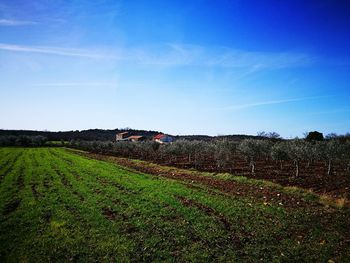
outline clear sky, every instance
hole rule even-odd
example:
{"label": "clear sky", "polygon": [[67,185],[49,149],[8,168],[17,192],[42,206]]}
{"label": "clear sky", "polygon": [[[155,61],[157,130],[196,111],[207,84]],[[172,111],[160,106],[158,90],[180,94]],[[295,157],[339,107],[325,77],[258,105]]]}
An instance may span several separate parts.
{"label": "clear sky", "polygon": [[157,130],[173,134],[255,134],[260,131],[276,131],[285,137],[300,136],[306,131],[317,130],[326,134],[332,132],[345,133],[350,131],[350,2],[337,0],[271,0],[185,1],[83,0],[0,0],[0,129],[79,130],[93,128],[130,128]]}

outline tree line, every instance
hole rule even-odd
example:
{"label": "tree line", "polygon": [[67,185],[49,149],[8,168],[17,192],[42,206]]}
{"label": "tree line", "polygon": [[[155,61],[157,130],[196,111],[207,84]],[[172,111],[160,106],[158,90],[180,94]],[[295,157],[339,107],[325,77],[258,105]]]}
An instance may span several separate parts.
{"label": "tree line", "polygon": [[13,135],[9,135],[5,136],[0,136],[0,146],[12,146],[31,147],[38,147],[46,145],[48,141],[47,137],[39,135],[34,136],[20,135],[17,136]]}
{"label": "tree line", "polygon": [[[129,136],[136,135],[140,135],[150,140],[156,135],[162,132],[157,131],[147,130],[139,130],[128,128],[123,128],[119,129],[96,129],[68,131],[60,131],[56,132],[48,131],[22,130],[4,130],[0,129],[0,137],[5,136],[18,136],[22,135],[29,136],[38,136],[38,135],[46,137],[50,141],[58,141],[62,140],[67,141],[74,140],[95,141],[111,141],[115,140],[116,134],[122,132],[128,132]],[[173,136],[176,140],[180,139],[193,140],[210,141],[215,140],[219,138],[226,138],[232,140],[240,140],[248,138],[259,138],[266,135],[271,135],[272,133],[267,134],[262,132],[261,135],[254,136],[250,135],[227,135],[219,136],[197,135],[181,135]]]}

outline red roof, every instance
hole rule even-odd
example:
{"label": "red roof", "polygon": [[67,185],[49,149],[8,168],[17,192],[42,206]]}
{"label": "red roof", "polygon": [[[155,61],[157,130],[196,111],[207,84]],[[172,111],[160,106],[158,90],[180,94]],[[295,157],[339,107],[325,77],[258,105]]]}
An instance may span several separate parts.
{"label": "red roof", "polygon": [[157,134],[159,135],[155,135],[154,138],[155,140],[159,139],[158,140],[166,136],[165,134]]}

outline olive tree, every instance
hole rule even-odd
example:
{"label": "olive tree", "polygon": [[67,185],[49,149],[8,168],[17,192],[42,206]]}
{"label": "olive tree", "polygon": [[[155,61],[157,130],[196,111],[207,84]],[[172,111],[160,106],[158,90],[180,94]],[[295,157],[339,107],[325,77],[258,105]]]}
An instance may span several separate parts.
{"label": "olive tree", "polygon": [[166,146],[164,149],[168,155],[169,155],[176,158],[179,157],[185,156],[186,155],[189,162],[191,161],[191,157],[192,151],[188,148],[187,147],[191,143],[188,141],[182,140],[178,140]]}
{"label": "olive tree", "polygon": [[154,160],[156,157],[159,151],[160,145],[158,142],[152,141],[145,141],[137,144],[139,149],[138,150],[140,154],[142,159],[149,159]]}
{"label": "olive tree", "polygon": [[196,150],[196,142],[185,140],[177,140],[172,144],[172,148],[176,148],[176,150],[179,154],[186,155],[189,163],[191,163],[195,154]]}
{"label": "olive tree", "polygon": [[299,167],[300,161],[304,159],[305,155],[305,151],[304,150],[305,145],[303,141],[299,140],[292,140],[294,141],[289,141],[287,144],[287,151],[289,159],[291,159],[293,162],[295,166],[295,177],[299,177]]}
{"label": "olive tree", "polygon": [[271,149],[273,145],[273,143],[269,140],[257,140],[256,142],[258,146],[260,152],[259,154],[267,160],[270,158],[271,154]]}
{"label": "olive tree", "polygon": [[213,152],[213,145],[209,143],[202,141],[192,141],[191,144],[194,154],[194,160],[193,160],[195,168],[197,168],[205,163],[206,159],[207,156],[211,156]]}
{"label": "olive tree", "polygon": [[280,166],[280,170],[284,169],[283,168],[283,162],[288,160],[289,159],[288,150],[287,144],[284,142],[279,142],[281,143],[276,143],[272,146],[271,151],[271,158],[274,160],[279,162]]}
{"label": "olive tree", "polygon": [[316,144],[308,142],[305,142],[303,148],[304,158],[307,162],[307,166],[308,168],[310,167],[310,163],[314,162],[320,156],[318,156]]}
{"label": "olive tree", "polygon": [[254,175],[255,175],[255,162],[257,158],[261,155],[262,151],[261,145],[262,145],[258,140],[250,139],[245,139],[238,145],[238,149],[242,155],[243,155],[247,162],[249,162],[249,166],[251,170],[251,174]]}
{"label": "olive tree", "polygon": [[216,164],[218,170],[222,170],[227,168],[228,166],[230,170],[230,172],[232,172],[232,168],[234,165],[235,156],[237,147],[237,143],[234,142],[227,139],[222,139],[224,140],[219,140],[215,142],[214,147],[214,157]]}
{"label": "olive tree", "polygon": [[342,151],[343,146],[338,140],[334,139],[331,140],[322,142],[318,142],[316,145],[317,149],[316,151],[319,159],[324,161],[326,166],[327,166],[327,175],[331,175],[332,174],[333,166],[333,162],[342,158],[342,154],[343,150]]}

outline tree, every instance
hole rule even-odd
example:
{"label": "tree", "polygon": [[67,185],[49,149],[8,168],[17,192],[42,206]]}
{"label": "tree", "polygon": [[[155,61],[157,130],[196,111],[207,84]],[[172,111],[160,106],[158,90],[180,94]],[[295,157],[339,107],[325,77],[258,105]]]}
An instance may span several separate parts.
{"label": "tree", "polygon": [[192,146],[191,146],[194,151],[194,163],[196,170],[199,166],[203,165],[206,160],[208,156],[212,156],[213,154],[213,148],[212,144],[202,141],[201,141],[196,140],[191,142]]}
{"label": "tree", "polygon": [[326,135],[325,138],[325,139],[329,140],[338,138],[338,135],[335,133],[330,133]]}
{"label": "tree", "polygon": [[319,132],[315,131],[311,132],[309,132],[305,139],[307,140],[305,141],[323,141],[324,139],[323,134]]}
{"label": "tree", "polygon": [[279,162],[280,164],[280,170],[284,169],[283,168],[283,162],[288,160],[289,158],[287,144],[284,142],[279,142],[281,143],[276,143],[272,146],[271,151],[271,155],[272,159]]}
{"label": "tree", "polygon": [[295,177],[299,177],[299,164],[302,159],[303,159],[304,155],[304,145],[303,141],[299,140],[292,140],[294,141],[289,141],[287,144],[287,150],[289,158],[294,162],[295,168]]}
{"label": "tree", "polygon": [[261,155],[262,150],[261,149],[261,144],[258,143],[258,140],[250,139],[244,139],[238,146],[238,148],[241,153],[248,162],[251,170],[251,174],[254,175],[255,175],[255,161],[257,157]]}
{"label": "tree", "polygon": [[30,137],[25,135],[21,135],[17,137],[16,141],[16,145],[19,146],[30,146],[30,145],[32,141]]}
{"label": "tree", "polygon": [[266,161],[270,158],[271,154],[271,149],[273,144],[272,143],[270,140],[266,140],[266,139],[264,140],[257,140],[256,143],[259,149],[259,155],[260,155],[266,159]]}
{"label": "tree", "polygon": [[31,137],[33,147],[34,146],[41,146],[45,145],[46,141],[47,143],[47,138],[43,136],[39,135],[37,136],[35,136]]}
{"label": "tree", "polygon": [[307,160],[307,168],[309,168],[311,163],[316,160],[318,156],[317,153],[317,149],[315,145],[315,144],[309,142],[305,142],[303,146],[304,146],[303,149],[304,157],[303,159]]}
{"label": "tree", "polygon": [[338,140],[333,139],[327,142],[319,142],[317,146],[317,151],[319,152],[320,156],[327,164],[327,175],[331,175],[334,161],[341,158],[342,151],[342,147]]}
{"label": "tree", "polygon": [[218,170],[222,170],[227,168],[228,166],[230,170],[230,172],[232,172],[232,168],[234,164],[235,155],[237,147],[237,143],[234,142],[227,139],[222,139],[224,140],[219,140],[215,142],[214,147],[214,158],[216,162],[217,168]]}
{"label": "tree", "polygon": [[282,139],[280,135],[281,134],[279,134],[276,132],[269,132],[261,131],[263,132],[259,132],[258,131],[257,136],[270,139],[274,141],[281,139]]}

